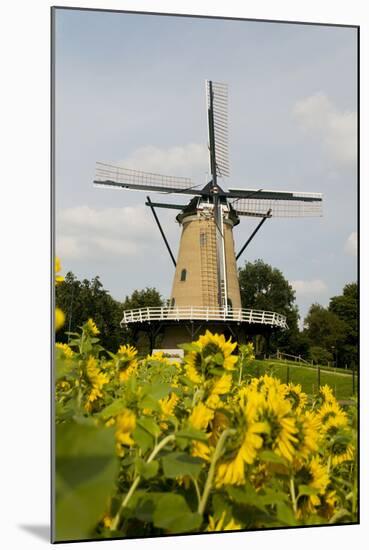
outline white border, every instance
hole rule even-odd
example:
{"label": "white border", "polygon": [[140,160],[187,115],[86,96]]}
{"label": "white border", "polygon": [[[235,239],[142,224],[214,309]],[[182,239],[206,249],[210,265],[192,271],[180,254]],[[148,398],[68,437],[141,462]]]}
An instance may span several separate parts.
{"label": "white border", "polygon": [[[2,528],[1,541],[4,548],[38,548],[48,543],[19,526],[26,525],[47,525],[49,520],[49,262],[49,26],[51,1],[43,0],[19,0],[2,4],[0,36],[2,57],[2,161],[1,262],[2,297],[0,318],[2,342],[1,381],[2,428],[1,433],[2,480],[0,494]],[[260,548],[308,549],[332,546],[337,550],[352,546],[363,547],[360,543],[368,533],[368,420],[368,355],[365,334],[368,329],[368,289],[364,282],[369,280],[367,259],[364,255],[364,244],[361,259],[362,333],[361,386],[363,399],[361,415],[362,430],[361,453],[361,525],[332,528],[316,528],[249,533],[155,539],[147,540],[89,543],[91,548],[117,547],[123,544],[125,549],[144,548],[152,550],[168,548],[200,548],[206,544],[217,546],[227,544],[237,548],[256,545]],[[355,24],[361,24],[361,148],[363,152],[368,148],[368,36],[369,22],[365,12],[366,1],[356,0],[342,3],[329,0],[259,0],[253,3],[234,0],[130,0],[81,0],[75,4],[81,7],[169,12],[270,19]],[[368,223],[364,218],[365,207],[368,203],[368,156],[362,154],[361,174],[362,244],[367,242]],[[75,3],[59,0],[59,6]],[[68,548],[82,548],[72,543]]]}

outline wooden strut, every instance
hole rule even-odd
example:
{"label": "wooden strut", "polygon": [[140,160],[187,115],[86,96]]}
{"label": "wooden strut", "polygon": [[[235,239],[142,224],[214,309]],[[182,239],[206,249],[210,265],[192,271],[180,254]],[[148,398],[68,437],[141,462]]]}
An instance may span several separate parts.
{"label": "wooden strut", "polygon": [[269,218],[271,213],[271,209],[269,209],[265,216],[264,216],[246,242],[239,252],[236,257],[236,261],[237,261],[244,251],[253,238],[264,223],[265,222],[267,218]]}
{"label": "wooden strut", "polygon": [[174,265],[176,268],[176,262],[173,254],[170,247],[163,230],[150,198],[151,197],[147,196],[147,203],[150,207],[161,234],[163,238],[165,244]]}

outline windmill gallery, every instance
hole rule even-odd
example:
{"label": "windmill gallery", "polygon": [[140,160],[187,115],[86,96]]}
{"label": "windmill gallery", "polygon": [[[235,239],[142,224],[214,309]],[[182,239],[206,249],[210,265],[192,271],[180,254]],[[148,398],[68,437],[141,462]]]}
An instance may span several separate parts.
{"label": "windmill gallery", "polygon": [[[206,81],[209,159],[211,180],[201,189],[188,178],[167,176],[123,168],[98,161],[94,185],[150,192],[191,196],[189,203],[177,204],[153,202],[147,195],[146,205],[150,207],[175,268],[169,307],[155,308],[142,308],[124,312],[121,325],[129,325],[137,337],[143,331],[149,336],[151,349],[155,346],[156,336],[161,335],[160,347],[164,350],[174,350],[178,344],[190,341],[207,329],[233,337],[243,343],[250,335],[260,333],[269,334],[274,330],[287,330],[286,318],[277,312],[265,311],[242,308],[237,271],[237,261],[251,240],[268,218],[276,217],[321,216],[322,197],[320,193],[297,192],[260,189],[241,189],[229,187],[226,192],[218,182],[229,175],[227,107],[228,93],[226,83]],[[179,210],[176,220],[183,227],[176,261],[159,220],[155,208],[166,208]],[[258,224],[236,256],[232,229],[239,224],[241,216],[258,217]]]}

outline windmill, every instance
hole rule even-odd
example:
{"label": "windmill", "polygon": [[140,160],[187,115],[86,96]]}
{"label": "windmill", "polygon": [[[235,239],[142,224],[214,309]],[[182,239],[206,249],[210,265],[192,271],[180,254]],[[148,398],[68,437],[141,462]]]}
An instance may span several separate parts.
{"label": "windmill", "polygon": [[[229,176],[228,143],[228,92],[226,83],[206,81],[209,162],[211,179],[204,187],[194,184],[190,178],[168,176],[124,168],[101,162],[97,162],[95,185],[108,187],[177,195],[191,199],[180,204],[168,202],[152,202],[148,195],[145,204],[150,207],[175,268],[170,302],[167,308],[143,308],[125,312],[121,324],[130,326],[137,332],[142,330],[148,333],[153,348],[156,335],[163,332],[162,348],[173,349],[177,344],[193,339],[196,334],[208,328],[231,334],[243,342],[245,334],[287,328],[286,319],[281,313],[242,308],[236,262],[267,219],[274,217],[296,217],[321,215],[322,195],[318,193],[283,191],[262,189],[243,189],[230,187],[226,191],[218,182]],[[179,209],[176,219],[182,227],[182,231],[177,258],[173,254],[156,212],[156,208]],[[239,252],[235,254],[233,230],[243,216],[260,218],[256,227]]]}

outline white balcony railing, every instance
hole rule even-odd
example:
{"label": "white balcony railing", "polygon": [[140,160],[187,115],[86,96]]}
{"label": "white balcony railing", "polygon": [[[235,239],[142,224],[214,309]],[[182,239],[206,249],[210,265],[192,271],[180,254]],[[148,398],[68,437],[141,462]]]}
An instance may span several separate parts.
{"label": "white balcony railing", "polygon": [[124,311],[121,326],[133,323],[139,323],[155,321],[195,321],[199,320],[208,321],[220,321],[241,322],[273,326],[285,329],[288,328],[285,316],[275,312],[252,309],[246,309],[214,308],[195,306],[188,306],[184,307],[152,307],[142,308]]}

